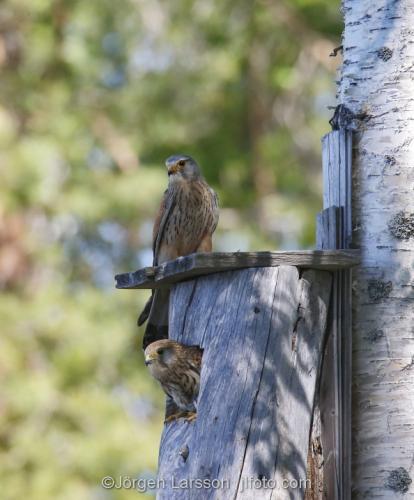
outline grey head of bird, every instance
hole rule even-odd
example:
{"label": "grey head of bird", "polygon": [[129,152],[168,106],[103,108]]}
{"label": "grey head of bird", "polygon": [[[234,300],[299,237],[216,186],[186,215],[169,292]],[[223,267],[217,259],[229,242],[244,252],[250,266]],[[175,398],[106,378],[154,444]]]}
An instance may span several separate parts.
{"label": "grey head of bird", "polygon": [[199,166],[195,160],[191,156],[185,155],[173,155],[168,158],[165,162],[167,169],[170,182],[184,179],[185,180],[192,180],[197,179],[201,177],[201,171]]}

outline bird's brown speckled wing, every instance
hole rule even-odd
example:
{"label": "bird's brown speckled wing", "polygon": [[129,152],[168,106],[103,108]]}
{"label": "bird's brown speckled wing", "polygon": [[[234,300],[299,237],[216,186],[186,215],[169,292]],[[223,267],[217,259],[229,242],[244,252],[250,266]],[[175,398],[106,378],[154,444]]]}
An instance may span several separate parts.
{"label": "bird's brown speckled wing", "polygon": [[[153,229],[152,247],[153,253],[153,266],[157,265],[158,250],[161,242],[162,235],[168,215],[173,207],[170,198],[168,189],[164,192],[154,224]],[[153,291],[137,321],[137,325],[140,326],[148,319],[152,306],[154,297],[154,291]],[[146,346],[144,343],[144,349]]]}
{"label": "bird's brown speckled wing", "polygon": [[210,188],[210,189],[212,196],[212,203],[213,223],[211,229],[211,234],[213,234],[218,224],[219,218],[219,199],[217,194],[214,190]]}
{"label": "bird's brown speckled wing", "polygon": [[153,264],[154,266],[158,265],[158,260],[159,250],[162,243],[164,232],[168,219],[170,215],[173,210],[175,203],[175,192],[171,189],[167,189],[164,193],[159,210],[154,223],[153,234]]}
{"label": "bird's brown speckled wing", "polygon": [[186,361],[191,365],[193,369],[199,373],[200,373],[201,369],[201,365],[202,361],[203,351],[200,347],[196,346],[188,346],[185,348],[186,354]]}
{"label": "bird's brown speckled wing", "polygon": [[160,227],[161,221],[163,217],[166,210],[168,195],[168,189],[164,191],[163,195],[158,212],[155,219],[153,227],[152,242],[152,248],[154,254],[155,252],[156,243]]}

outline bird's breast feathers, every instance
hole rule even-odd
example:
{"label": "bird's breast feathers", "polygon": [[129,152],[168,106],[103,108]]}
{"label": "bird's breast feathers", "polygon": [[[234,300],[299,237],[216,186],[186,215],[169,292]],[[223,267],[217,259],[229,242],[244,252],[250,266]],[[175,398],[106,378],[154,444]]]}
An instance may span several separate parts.
{"label": "bird's breast feathers", "polygon": [[218,218],[218,212],[217,199],[213,190],[203,180],[198,180],[191,182],[178,182],[169,187],[167,196],[170,200],[172,207],[169,213],[163,229],[162,241],[159,247],[158,263],[173,259],[183,255],[187,255],[196,251],[204,237],[213,233],[216,227]]}

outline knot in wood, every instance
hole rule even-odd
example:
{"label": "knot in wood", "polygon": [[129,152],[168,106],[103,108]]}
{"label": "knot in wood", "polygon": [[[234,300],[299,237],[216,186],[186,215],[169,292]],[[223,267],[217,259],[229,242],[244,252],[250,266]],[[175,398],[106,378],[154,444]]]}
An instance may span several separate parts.
{"label": "knot in wood", "polygon": [[189,449],[187,445],[184,445],[179,451],[179,454],[182,458],[185,463],[189,455]]}

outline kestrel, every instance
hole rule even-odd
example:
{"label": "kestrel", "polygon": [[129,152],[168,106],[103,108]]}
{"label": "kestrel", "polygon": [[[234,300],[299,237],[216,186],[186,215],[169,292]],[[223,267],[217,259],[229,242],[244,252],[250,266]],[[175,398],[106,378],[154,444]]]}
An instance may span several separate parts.
{"label": "kestrel", "polygon": [[145,349],[145,362],[154,378],[159,381],[164,391],[168,396],[166,416],[166,423],[184,416],[189,421],[194,420],[196,416],[196,403],[199,391],[200,376],[202,356],[202,350],[197,346],[186,346],[175,341],[167,339],[163,339],[152,343]]}
{"label": "kestrel", "polygon": [[[219,216],[218,199],[216,194],[203,178],[199,167],[195,160],[185,155],[170,156],[166,161],[169,179],[168,188],[165,192],[153,227],[153,265],[156,266],[170,260],[196,252],[210,252],[212,248],[212,235],[216,228]],[[168,337],[169,289],[158,289],[153,292],[138,320],[139,327],[148,319],[143,341],[144,350],[151,342]]]}

